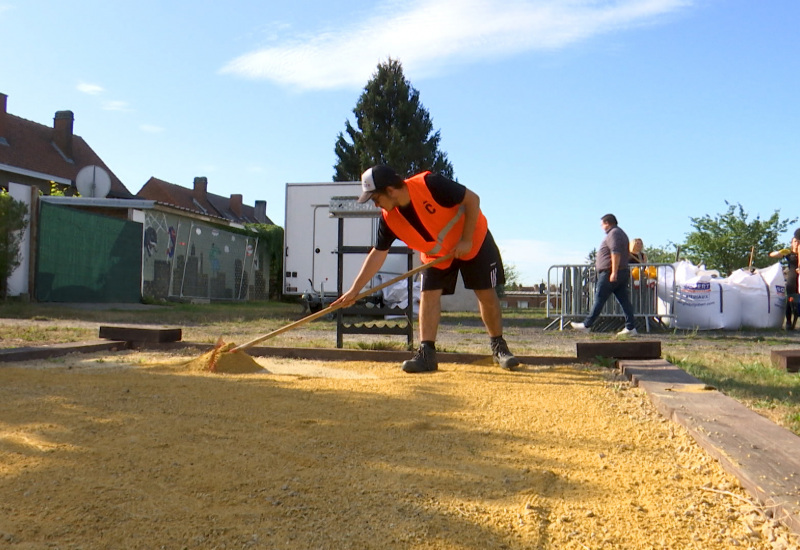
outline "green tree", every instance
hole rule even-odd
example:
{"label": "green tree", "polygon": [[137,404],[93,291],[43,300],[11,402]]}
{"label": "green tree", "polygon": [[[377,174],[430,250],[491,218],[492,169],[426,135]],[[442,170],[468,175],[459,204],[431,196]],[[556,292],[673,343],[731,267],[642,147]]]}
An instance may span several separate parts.
{"label": "green tree", "polygon": [[753,221],[748,221],[748,216],[741,204],[734,205],[724,201],[728,207],[727,211],[714,217],[706,216],[690,219],[695,230],[687,234],[686,242],[682,249],[686,258],[696,264],[705,264],[707,268],[719,270],[721,274],[728,275],[738,269],[748,267],[752,253],[752,267],[764,267],[774,262],[767,254],[779,248],[779,235],[785,231],[790,224],[795,223],[797,219],[781,219],[778,209],[768,219],[762,220],[757,216]]}
{"label": "green tree", "polygon": [[0,190],[0,295],[4,300],[7,296],[7,277],[20,265],[20,246],[23,235],[22,231],[27,225],[27,207],[24,203],[15,200],[6,192]]}
{"label": "green tree", "polygon": [[510,290],[515,290],[519,289],[522,285],[520,281],[520,275],[519,271],[517,267],[514,263],[504,261],[503,263],[505,279],[505,287]]}
{"label": "green tree", "polygon": [[259,242],[260,257],[269,264],[268,286],[270,299],[279,299],[282,294],[283,253],[284,231],[282,227],[276,225],[255,223],[250,223],[245,225],[246,229],[257,234]]}
{"label": "green tree", "polygon": [[[659,246],[645,247],[644,251],[647,257],[648,263],[672,263],[676,261],[676,251],[670,249],[672,248],[676,248],[676,245],[670,243],[671,245],[661,247]],[[597,249],[595,248],[590,251],[586,258],[586,263],[594,266],[597,256]]]}
{"label": "green tree", "polygon": [[390,58],[387,63],[380,63],[372,77],[365,87],[354,109],[357,129],[348,120],[344,123],[347,136],[340,132],[335,143],[335,153],[338,159],[335,165],[334,181],[357,181],[365,169],[377,164],[387,164],[400,174],[410,175],[427,170],[438,172],[453,179],[453,168],[444,152],[439,151],[440,131],[433,132],[433,124],[429,113],[420,102],[419,93],[404,76],[401,63]]}
{"label": "green tree", "polygon": [[665,246],[645,246],[645,252],[647,257],[648,263],[673,263],[676,261],[677,245],[670,243]]}

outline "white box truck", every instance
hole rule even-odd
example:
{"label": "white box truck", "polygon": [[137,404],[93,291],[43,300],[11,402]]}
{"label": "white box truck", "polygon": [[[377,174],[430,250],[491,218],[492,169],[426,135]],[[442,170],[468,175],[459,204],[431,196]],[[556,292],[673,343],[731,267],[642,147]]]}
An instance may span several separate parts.
{"label": "white box truck", "polygon": [[[333,198],[345,198],[345,202],[353,204],[361,191],[361,182],[331,182],[327,183],[287,183],[285,199],[284,268],[283,294],[288,295],[319,295],[322,299],[322,305],[326,305],[337,296],[339,220],[330,210]],[[343,223],[343,242],[345,246],[358,246],[369,247],[374,246],[380,211],[370,202],[358,207],[359,212],[353,217],[345,217]],[[348,253],[343,255],[343,290],[347,289],[357,275],[367,253]],[[408,257],[403,254],[390,254],[380,273],[383,281],[408,271]],[[381,284],[377,277],[367,288]]]}

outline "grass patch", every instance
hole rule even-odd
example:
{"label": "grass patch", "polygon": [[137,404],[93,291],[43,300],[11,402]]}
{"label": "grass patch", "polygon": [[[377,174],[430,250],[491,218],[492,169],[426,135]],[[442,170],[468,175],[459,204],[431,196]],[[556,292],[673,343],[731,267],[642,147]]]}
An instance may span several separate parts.
{"label": "grass patch", "polygon": [[286,319],[297,320],[303,316],[301,304],[288,302],[266,301],[264,302],[225,302],[209,304],[198,304],[170,302],[150,309],[115,309],[75,308],[60,304],[48,303],[30,303],[0,302],[0,317],[9,318],[51,320],[62,320],[77,319],[84,321],[101,323],[162,324],[208,324],[229,321],[243,322],[261,319]]}
{"label": "grass patch", "polygon": [[388,341],[366,342],[361,341],[353,343],[347,344],[345,346],[352,349],[365,350],[378,350],[401,351],[408,350],[409,346],[405,343],[397,341],[396,342]]}
{"label": "grass patch", "polygon": [[486,331],[482,324],[480,327],[465,327],[459,326],[452,329],[451,328],[452,332],[459,334],[482,334],[486,332]]}
{"label": "grass patch", "polygon": [[747,356],[735,356],[707,351],[689,354],[680,357],[666,356],[667,360],[704,382],[793,431],[800,436],[800,377],[796,374],[777,369],[766,363],[764,359]]}
{"label": "grass patch", "polygon": [[800,434],[800,411],[787,413],[784,417],[786,427],[792,431],[796,434]]}
{"label": "grass patch", "polygon": [[98,334],[96,329],[76,327],[42,326],[31,325],[18,327],[12,331],[10,330],[0,338],[0,348],[5,348],[24,347],[34,345],[38,345],[42,342],[75,342],[91,340],[97,338]]}
{"label": "grass patch", "polygon": [[597,366],[610,369],[615,367],[616,363],[616,359],[602,356],[595,356],[594,361],[594,365]]}
{"label": "grass patch", "polygon": [[[530,308],[520,309],[513,308],[509,309],[503,309],[502,313],[504,325],[527,328],[534,327],[545,327],[553,320],[546,317],[546,310],[542,308]],[[441,317],[441,324],[460,326],[483,326],[479,313],[476,311],[469,311],[467,312],[442,312]]]}

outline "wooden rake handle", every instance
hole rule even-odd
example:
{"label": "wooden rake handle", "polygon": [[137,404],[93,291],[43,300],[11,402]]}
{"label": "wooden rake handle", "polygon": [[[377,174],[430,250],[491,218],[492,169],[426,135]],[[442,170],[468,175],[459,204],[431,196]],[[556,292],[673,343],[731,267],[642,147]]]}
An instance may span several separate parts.
{"label": "wooden rake handle", "polygon": [[[230,352],[235,352],[249,348],[259,343],[319,318],[344,307],[344,304],[333,304],[319,311],[309,315],[301,319],[231,349]],[[397,276],[379,285],[362,292],[356,296],[355,300],[359,300],[396,283],[402,281],[446,260],[450,259],[453,255],[449,254],[419,266],[403,274]]]}

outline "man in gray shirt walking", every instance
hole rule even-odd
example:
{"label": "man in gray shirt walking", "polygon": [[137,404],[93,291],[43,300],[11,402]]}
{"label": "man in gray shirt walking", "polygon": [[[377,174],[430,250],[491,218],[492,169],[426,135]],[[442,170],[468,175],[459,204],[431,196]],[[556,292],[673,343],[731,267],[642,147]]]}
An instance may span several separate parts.
{"label": "man in gray shirt walking", "polygon": [[596,254],[596,264],[597,280],[594,303],[591,312],[582,323],[576,322],[571,323],[572,328],[582,332],[589,332],[592,325],[600,314],[608,298],[613,294],[622,308],[625,318],[625,328],[617,334],[633,336],[637,334],[633,309],[629,296],[630,272],[628,264],[629,252],[629,239],[623,230],[619,228],[616,217],[612,214],[607,214],[601,218],[601,227],[606,234]]}

